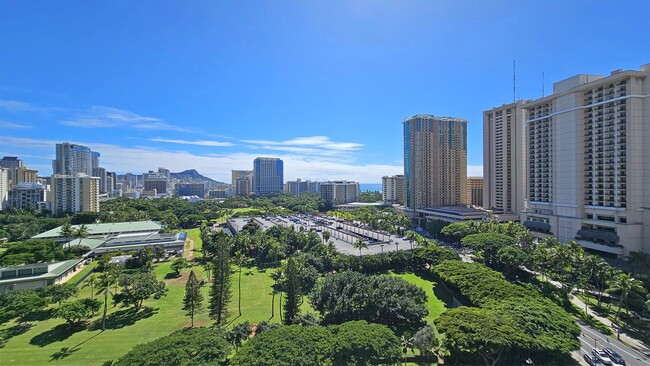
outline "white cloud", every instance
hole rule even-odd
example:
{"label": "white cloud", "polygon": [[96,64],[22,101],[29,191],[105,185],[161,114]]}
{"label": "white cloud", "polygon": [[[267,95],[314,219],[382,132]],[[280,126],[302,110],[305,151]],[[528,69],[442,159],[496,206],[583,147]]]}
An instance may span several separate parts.
{"label": "white cloud", "polygon": [[[173,171],[180,171],[193,168],[205,175],[221,181],[229,182],[232,169],[252,169],[253,160],[261,154],[239,152],[223,154],[199,155],[183,151],[170,151],[158,148],[138,147],[127,147],[109,144],[87,142],[81,141],[69,141],[87,146],[103,155],[100,159],[101,165],[110,171],[140,173],[163,166]],[[399,174],[403,169],[401,165],[379,164],[353,164],[341,159],[334,161],[326,158],[292,154],[279,154],[274,156],[280,158],[284,161],[284,180],[292,180],[297,178],[317,180],[328,180],[345,179],[363,182],[380,182],[383,175]],[[54,151],[54,146],[58,141],[0,136],[0,145],[5,146],[9,152],[13,149],[27,152],[31,150]],[[47,170],[42,174],[50,174]]]}
{"label": "white cloud", "polygon": [[4,109],[9,111],[12,112],[29,111],[34,109],[34,108],[31,104],[23,102],[12,100],[10,100],[0,99],[0,109]]}
{"label": "white cloud", "polygon": [[162,130],[182,132],[193,132],[188,129],[176,126],[166,122],[161,119],[154,117],[143,116],[133,112],[112,107],[100,106],[94,106],[87,110],[78,111],[74,116],[62,119],[59,124],[68,126],[86,128],[104,128],[129,127],[138,129],[157,130]]}
{"label": "white cloud", "polygon": [[268,150],[288,152],[322,156],[332,156],[344,154],[348,154],[352,152],[360,150],[364,145],[359,143],[347,142],[338,142],[332,141],[328,136],[312,136],[310,137],[299,137],[283,141],[261,140],[242,140],[243,143],[253,144],[251,148],[257,147]]}
{"label": "white cloud", "polygon": [[0,121],[0,128],[11,129],[28,129],[34,127],[29,125],[20,124],[4,121]]}
{"label": "white cloud", "polygon": [[235,146],[235,144],[228,142],[215,141],[205,140],[198,140],[194,141],[182,140],[168,139],[158,138],[154,138],[149,141],[160,142],[190,145],[204,146],[221,147]]}

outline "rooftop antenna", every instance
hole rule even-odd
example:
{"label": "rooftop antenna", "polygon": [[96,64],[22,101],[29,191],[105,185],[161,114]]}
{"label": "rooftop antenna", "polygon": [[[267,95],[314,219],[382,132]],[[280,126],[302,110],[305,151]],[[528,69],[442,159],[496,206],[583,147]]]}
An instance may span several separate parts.
{"label": "rooftop antenna", "polygon": [[545,97],[545,91],[544,87],[545,89],[544,80],[544,72],[542,72],[542,98]]}
{"label": "rooftop antenna", "polygon": [[513,62],[513,104],[516,100],[516,64],[514,59]]}

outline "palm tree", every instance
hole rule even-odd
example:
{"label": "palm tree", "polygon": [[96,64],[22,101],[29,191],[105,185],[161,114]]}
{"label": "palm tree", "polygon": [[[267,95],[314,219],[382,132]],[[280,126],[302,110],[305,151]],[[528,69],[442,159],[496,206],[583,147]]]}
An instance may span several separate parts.
{"label": "palm tree", "polygon": [[359,256],[361,256],[361,250],[364,249],[368,249],[368,244],[365,242],[364,242],[362,238],[358,238],[352,245],[353,247],[354,248],[359,250]]}
{"label": "palm tree", "polygon": [[273,263],[277,263],[278,257],[280,255],[284,254],[284,253],[279,242],[273,238],[271,238],[267,243],[268,246],[267,259],[272,259]]}
{"label": "palm tree", "polygon": [[[202,264],[207,275],[207,280],[210,281],[211,277],[212,261],[210,260],[204,260],[203,264]],[[204,258],[206,257],[201,257]]]}
{"label": "palm tree", "polygon": [[615,317],[614,322],[617,322],[621,310],[621,306],[624,306],[627,314],[629,314],[628,305],[627,300],[630,293],[642,294],[645,293],[645,289],[641,281],[635,279],[626,274],[621,273],[612,280],[609,285],[607,292],[612,293],[619,293],[619,308]]}
{"label": "palm tree", "polygon": [[75,230],[73,229],[71,224],[68,221],[61,226],[60,235],[65,238],[66,238],[66,242],[68,242],[73,238],[75,234]]}
{"label": "palm tree", "polygon": [[324,245],[326,243],[327,243],[331,236],[330,232],[326,230],[325,229],[322,233],[322,237]]}
{"label": "palm tree", "polygon": [[89,236],[89,232],[85,224],[81,224],[75,231],[74,229],[74,237],[75,239],[79,239],[78,246],[80,246],[82,239],[86,238]]}
{"label": "palm tree", "polygon": [[84,288],[89,287],[90,289],[90,295],[91,299],[94,299],[94,286],[98,283],[96,274],[92,273],[84,283],[82,286]]}
{"label": "palm tree", "polygon": [[242,315],[241,310],[241,282],[242,266],[246,259],[245,255],[240,251],[235,252],[235,260],[238,265],[239,269],[238,291],[238,306],[239,316],[241,316]]}
{"label": "palm tree", "polygon": [[102,331],[106,329],[105,324],[107,312],[108,296],[111,287],[117,284],[119,276],[119,269],[112,265],[107,265],[103,272],[100,273],[98,279],[98,290],[104,291],[104,307],[102,319]]}
{"label": "palm tree", "polygon": [[[272,295],[272,314],[271,318],[275,317],[274,316],[274,300],[275,296],[278,292],[277,288],[279,283],[283,280],[284,276],[284,271],[282,267],[276,269],[272,272],[271,276],[274,282],[273,290]],[[282,296],[280,296],[280,319],[282,323]]]}

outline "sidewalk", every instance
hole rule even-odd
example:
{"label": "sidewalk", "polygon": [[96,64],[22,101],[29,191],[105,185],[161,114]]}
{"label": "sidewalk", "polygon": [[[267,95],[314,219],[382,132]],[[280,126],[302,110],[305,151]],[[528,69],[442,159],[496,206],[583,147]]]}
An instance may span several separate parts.
{"label": "sidewalk", "polygon": [[[645,355],[650,355],[650,348],[642,342],[630,336],[623,332],[617,333],[618,327],[610,319],[602,317],[595,313],[591,308],[587,307],[587,311],[586,313],[602,323],[620,336],[619,340],[629,347]],[[576,296],[570,293],[569,297],[571,302],[584,312],[585,307],[585,303]],[[547,278],[544,280],[561,289],[562,285],[560,282]],[[524,270],[536,275],[541,276],[541,274],[524,267],[522,267]]]}
{"label": "sidewalk", "polygon": [[[631,348],[645,355],[650,355],[650,348],[640,341],[636,339],[631,337],[624,332],[620,332],[620,340]],[[587,307],[587,314],[593,317],[605,325],[612,329],[615,333],[618,328],[610,319],[606,318],[600,316],[591,309]],[[570,294],[570,301],[580,309],[584,311],[585,307],[585,303],[576,296]],[[557,286],[556,281],[546,280],[556,285]]]}

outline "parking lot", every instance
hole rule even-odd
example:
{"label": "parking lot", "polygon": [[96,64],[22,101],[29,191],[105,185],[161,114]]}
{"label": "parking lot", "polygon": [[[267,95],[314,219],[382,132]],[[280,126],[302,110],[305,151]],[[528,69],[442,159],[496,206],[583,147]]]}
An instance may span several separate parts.
{"label": "parking lot", "polygon": [[[360,223],[338,220],[334,218],[325,216],[299,215],[281,215],[279,216],[258,216],[253,218],[264,230],[276,225],[287,227],[293,226],[297,232],[302,227],[306,230],[314,229],[322,239],[322,232],[326,231],[330,233],[329,241],[333,242],[337,249],[340,253],[358,255],[360,250],[354,248],[351,244],[361,238],[368,245],[368,249],[361,249],[361,255],[367,255],[390,251],[412,249],[412,244],[408,240],[400,236],[381,231],[373,230]],[[251,218],[236,218],[234,219],[229,219],[229,223],[236,232],[241,231],[243,227]]]}

